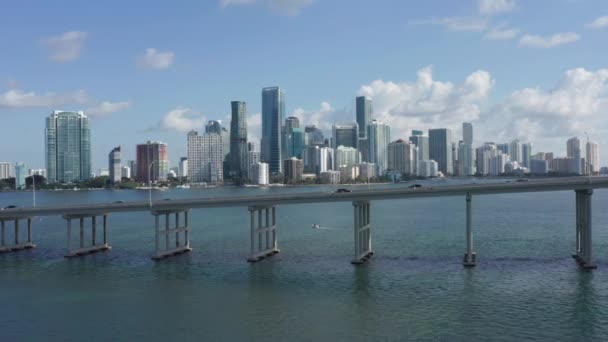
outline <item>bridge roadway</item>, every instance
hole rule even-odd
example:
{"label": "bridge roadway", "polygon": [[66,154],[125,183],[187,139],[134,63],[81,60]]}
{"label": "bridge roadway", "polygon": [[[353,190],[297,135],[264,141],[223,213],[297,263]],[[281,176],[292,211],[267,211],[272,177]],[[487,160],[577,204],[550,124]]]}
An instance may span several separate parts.
{"label": "bridge roadway", "polygon": [[[156,249],[155,258],[161,258],[190,250],[188,214],[190,209],[228,207],[248,207],[251,214],[251,254],[250,261],[256,261],[268,256],[278,253],[276,232],[277,228],[275,211],[277,205],[336,202],[352,202],[355,209],[355,254],[354,263],[359,263],[368,259],[373,253],[371,247],[371,238],[370,201],[449,196],[462,196],[466,198],[467,210],[467,250],[464,260],[465,266],[474,266],[476,257],[472,247],[471,198],[478,195],[556,191],[576,191],[576,252],[574,256],[581,265],[587,268],[596,267],[591,261],[591,197],[593,189],[608,188],[608,177],[568,177],[532,180],[490,183],[449,185],[432,185],[415,188],[358,189],[351,192],[339,193],[327,192],[287,193],[248,196],[166,200],[150,202],[96,203],[77,205],[65,205],[6,209],[0,210],[0,221],[2,225],[2,241],[0,245],[0,251],[8,251],[34,247],[31,241],[31,218],[39,216],[62,215],[68,222],[68,256],[75,256],[110,248],[107,242],[107,215],[111,213],[149,211],[155,216],[156,230]],[[18,234],[18,221],[24,219],[28,221],[28,243],[20,245],[15,237],[15,245],[9,246],[5,245],[4,232],[5,222],[14,221],[16,237]],[[71,249],[71,219],[80,220],[80,249]],[[85,248],[83,238],[83,221],[86,217],[91,219],[93,245]],[[95,240],[96,216],[103,216],[103,244],[97,245]],[[175,234],[175,248],[169,247],[169,235]],[[165,215],[165,229],[161,231],[159,217]],[[164,235],[166,251],[161,251],[160,240]],[[175,215],[175,226],[171,227],[169,215]],[[185,234],[185,244],[180,244],[179,233]],[[180,213],[184,218],[180,227]]]}

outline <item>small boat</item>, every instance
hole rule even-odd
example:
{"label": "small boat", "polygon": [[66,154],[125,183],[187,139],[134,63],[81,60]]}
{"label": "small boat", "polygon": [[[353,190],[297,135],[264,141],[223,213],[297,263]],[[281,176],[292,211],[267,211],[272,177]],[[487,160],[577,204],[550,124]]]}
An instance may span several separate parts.
{"label": "small boat", "polygon": [[320,229],[320,225],[318,224],[312,224],[312,228],[315,229]]}

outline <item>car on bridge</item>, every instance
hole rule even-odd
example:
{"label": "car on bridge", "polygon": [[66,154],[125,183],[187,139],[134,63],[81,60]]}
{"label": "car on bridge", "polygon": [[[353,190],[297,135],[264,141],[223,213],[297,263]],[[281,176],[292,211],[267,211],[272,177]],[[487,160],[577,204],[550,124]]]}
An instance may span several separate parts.
{"label": "car on bridge", "polygon": [[416,188],[420,188],[424,187],[420,184],[413,184],[407,187],[409,188],[416,189]]}
{"label": "car on bridge", "polygon": [[340,188],[338,189],[333,193],[348,193],[353,192],[349,189],[344,188]]}

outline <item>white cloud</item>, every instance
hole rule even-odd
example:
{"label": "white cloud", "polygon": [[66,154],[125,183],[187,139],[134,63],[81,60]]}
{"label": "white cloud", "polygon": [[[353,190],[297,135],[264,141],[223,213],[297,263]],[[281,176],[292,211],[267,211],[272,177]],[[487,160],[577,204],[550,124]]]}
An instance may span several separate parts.
{"label": "white cloud", "polygon": [[599,17],[592,22],[587,25],[587,27],[596,29],[601,28],[608,27],[608,14],[607,16],[603,16]]}
{"label": "white cloud", "polygon": [[158,124],[158,128],[169,131],[183,132],[187,132],[191,130],[195,130],[200,131],[206,121],[205,117],[201,114],[188,108],[182,107],[176,107],[165,114]]}
{"label": "white cloud", "polygon": [[[257,151],[260,151],[260,144],[262,127],[261,113],[258,112],[247,116],[247,122],[248,142],[254,142]],[[226,121],[230,123],[230,120]]]}
{"label": "white cloud", "polygon": [[302,108],[296,108],[293,112],[291,116],[297,117],[302,125],[314,125],[326,132],[330,131],[332,126],[335,121],[335,116],[334,118],[335,111],[329,102],[324,101],[320,103],[320,108],[316,110],[306,110]]}
{"label": "white cloud", "polygon": [[38,94],[35,92],[26,92],[16,89],[11,89],[3,93],[0,93],[0,108],[13,108],[11,109],[34,107],[54,107],[69,104],[84,104],[89,102],[90,100],[84,89],[66,93],[54,93],[50,92],[45,94]]}
{"label": "white cloud", "polygon": [[488,24],[488,20],[484,18],[476,17],[434,17],[429,19],[411,22],[414,24],[428,24],[442,26],[446,29],[450,31],[463,31],[482,32],[487,28]]}
{"label": "white cloud", "polygon": [[494,84],[494,80],[488,72],[481,70],[473,72],[460,84],[455,85],[449,82],[443,82],[434,80],[431,66],[418,70],[417,79],[413,82],[405,82],[397,83],[390,81],[377,80],[361,87],[358,93],[373,99],[374,117],[391,125],[391,139],[405,138],[411,129],[426,129],[434,127],[441,127],[456,128],[464,121],[474,121],[478,119],[481,111],[480,106],[487,98]]}
{"label": "white cloud", "polygon": [[537,48],[551,48],[566,44],[572,43],[580,40],[580,36],[576,33],[570,32],[560,33],[554,34],[550,36],[545,36],[531,35],[527,34],[521,37],[519,43],[521,46],[525,46]]}
{"label": "white cloud", "polygon": [[265,5],[277,13],[283,15],[287,15],[291,16],[298,15],[302,9],[312,4],[315,0],[220,0],[220,6],[223,8],[234,5],[245,5],[257,3],[261,3]]}
{"label": "white cloud", "polygon": [[106,116],[113,113],[129,108],[131,106],[131,102],[127,101],[115,102],[103,101],[95,106],[87,109],[85,113],[90,116]]}
{"label": "white cloud", "polygon": [[520,32],[520,30],[515,28],[510,28],[505,24],[500,24],[489,30],[484,34],[484,38],[490,40],[510,40],[515,38]]}
{"label": "white cloud", "polygon": [[61,35],[43,39],[43,43],[49,48],[51,52],[50,59],[57,62],[67,62],[79,58],[86,40],[88,36],[88,32],[74,31],[70,31],[62,34]]}
{"label": "white cloud", "polygon": [[163,52],[159,51],[154,48],[147,48],[142,56],[138,57],[138,64],[143,67],[151,69],[166,69],[172,65],[175,57],[174,53],[169,51]]}
{"label": "white cloud", "polygon": [[516,6],[515,0],[478,0],[478,9],[480,13],[486,15],[490,15],[512,11]]}

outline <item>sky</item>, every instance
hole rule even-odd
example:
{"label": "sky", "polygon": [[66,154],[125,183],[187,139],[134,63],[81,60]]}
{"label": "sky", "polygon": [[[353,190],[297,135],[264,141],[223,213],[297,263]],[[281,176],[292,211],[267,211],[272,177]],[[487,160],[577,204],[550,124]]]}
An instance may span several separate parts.
{"label": "sky", "polygon": [[173,2],[105,1],[0,1],[0,161],[25,162],[29,168],[44,168],[44,119],[55,110],[84,110],[91,121],[93,171],[106,167],[110,149],[121,144],[124,160],[135,159],[135,145],[152,139],[167,142],[172,167],[186,154],[186,131],[203,129],[206,120],[221,120],[229,128],[231,100],[247,102],[249,138],[259,147],[261,124],[261,89],[268,86],[281,86],[286,92],[286,116],[296,115],[303,124],[315,124],[329,135],[334,122],[355,122],[355,96],[366,95],[374,100],[374,118],[391,125],[391,140],[408,137],[412,129],[451,128],[456,140],[461,139],[461,122],[473,122],[475,146],[487,141],[502,143],[516,139],[533,144],[533,153],[543,151],[565,156],[566,140],[572,136],[599,141],[601,164],[608,166],[608,0],[422,0],[185,0]]}

